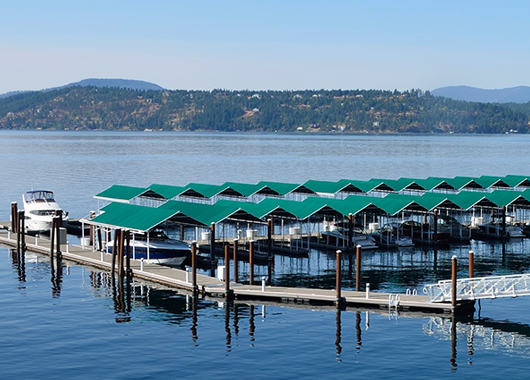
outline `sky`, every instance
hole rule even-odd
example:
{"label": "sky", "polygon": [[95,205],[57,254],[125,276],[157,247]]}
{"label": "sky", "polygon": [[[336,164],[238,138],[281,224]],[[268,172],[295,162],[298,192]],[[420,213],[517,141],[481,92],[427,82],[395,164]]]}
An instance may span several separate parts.
{"label": "sky", "polygon": [[106,0],[6,0],[0,2],[0,93],[56,87],[88,78],[120,78],[149,81],[168,89],[211,90],[216,89],[239,90],[366,89],[405,90],[414,88],[429,90],[452,85],[464,85],[491,89],[530,85],[530,0],[363,0]]}

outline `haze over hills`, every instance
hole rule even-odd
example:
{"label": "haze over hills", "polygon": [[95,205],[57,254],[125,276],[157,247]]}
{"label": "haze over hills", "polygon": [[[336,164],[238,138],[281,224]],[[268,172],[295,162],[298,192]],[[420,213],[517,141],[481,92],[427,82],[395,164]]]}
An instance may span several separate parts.
{"label": "haze over hills", "polygon": [[431,94],[435,96],[441,96],[453,99],[473,102],[494,103],[526,103],[530,101],[530,87],[526,86],[519,86],[510,88],[498,89],[483,89],[467,86],[449,86],[432,90]]}
{"label": "haze over hills", "polygon": [[[149,90],[164,90],[164,88],[156,84],[149,82],[139,80],[121,79],[109,78],[111,79],[101,78],[88,78],[80,81],[61,86],[40,90],[38,91],[51,91],[68,87],[80,86],[83,87],[113,87],[134,90],[146,91]],[[0,95],[0,99],[3,98],[29,91],[12,91]]]}

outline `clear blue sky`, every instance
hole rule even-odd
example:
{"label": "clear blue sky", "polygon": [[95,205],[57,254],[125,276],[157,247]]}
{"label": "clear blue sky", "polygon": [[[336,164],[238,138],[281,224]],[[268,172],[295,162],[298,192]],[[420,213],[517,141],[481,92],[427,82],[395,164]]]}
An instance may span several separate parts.
{"label": "clear blue sky", "polygon": [[169,89],[339,89],[417,89],[430,90],[447,85],[467,85],[484,88],[502,88],[530,84],[530,0],[423,0],[419,1],[395,0],[267,0],[11,0],[0,2],[0,93],[19,90],[35,90],[58,86],[88,78],[123,78],[150,81]]}

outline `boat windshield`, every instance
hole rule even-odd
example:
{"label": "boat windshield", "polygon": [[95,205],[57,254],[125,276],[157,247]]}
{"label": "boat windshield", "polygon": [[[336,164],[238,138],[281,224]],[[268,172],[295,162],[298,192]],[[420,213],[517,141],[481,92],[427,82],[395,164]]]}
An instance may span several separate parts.
{"label": "boat windshield", "polygon": [[27,192],[24,196],[25,201],[28,202],[54,202],[54,196],[52,191],[36,190],[38,191],[31,191]]}

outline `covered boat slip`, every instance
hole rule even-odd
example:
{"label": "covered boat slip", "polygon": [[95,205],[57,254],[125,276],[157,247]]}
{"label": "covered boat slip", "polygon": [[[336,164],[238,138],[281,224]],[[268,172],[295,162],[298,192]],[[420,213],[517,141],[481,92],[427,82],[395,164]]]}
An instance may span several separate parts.
{"label": "covered boat slip", "polygon": [[380,179],[361,181],[340,180],[335,182],[311,181],[301,184],[266,182],[247,184],[228,182],[222,185],[212,185],[192,183],[184,186],[154,184],[146,188],[114,185],[94,197],[105,204],[93,219],[84,218],[83,222],[107,231],[122,227],[140,234],[148,234],[155,229],[165,229],[170,236],[190,242],[194,240],[204,247],[210,246],[211,256],[217,244],[238,238],[245,242],[252,240],[263,241],[272,238],[274,246],[289,250],[305,250],[328,245],[320,239],[321,232],[332,226],[341,226],[346,237],[339,246],[343,248],[352,248],[355,243],[349,230],[355,230],[359,233],[371,233],[383,226],[396,228],[405,222],[417,223],[420,234],[416,234],[416,242],[428,244],[436,243],[442,229],[451,229],[451,235],[458,241],[469,240],[473,230],[485,224],[496,225],[497,237],[503,237],[507,225],[517,224],[527,231],[530,218],[530,181],[528,177],[520,176],[490,177],[485,176],[477,178],[469,177],[384,180]]}

